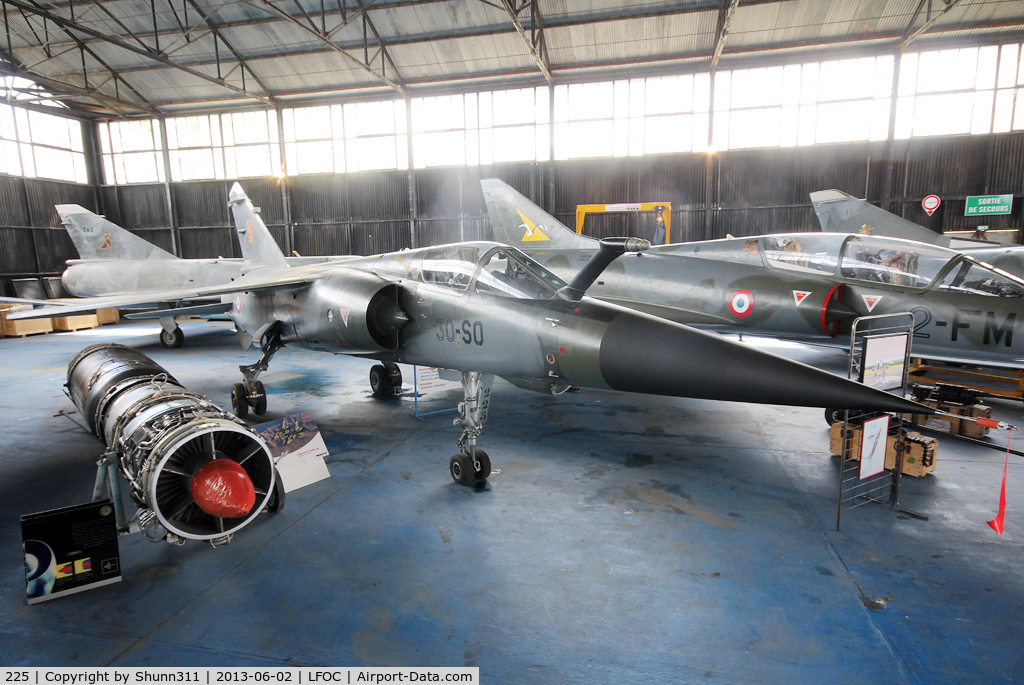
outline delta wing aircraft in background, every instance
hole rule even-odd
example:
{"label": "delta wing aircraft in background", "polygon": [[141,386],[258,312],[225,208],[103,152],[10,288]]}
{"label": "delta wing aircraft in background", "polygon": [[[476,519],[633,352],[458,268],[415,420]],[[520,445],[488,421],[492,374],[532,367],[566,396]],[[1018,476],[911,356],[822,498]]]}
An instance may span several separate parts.
{"label": "delta wing aircraft in background", "polygon": [[[915,317],[914,355],[931,359],[1024,369],[1024,280],[981,262],[968,255],[934,245],[871,235],[827,233],[799,233],[663,245],[615,261],[589,291],[590,296],[683,323],[783,338],[839,344],[857,316],[912,311]],[[597,250],[599,241],[574,233],[502,181],[489,178],[481,182],[495,238],[522,249],[561,278],[572,278]]]}
{"label": "delta wing aircraft in background", "polygon": [[[236,182],[228,196],[237,229],[252,234],[254,256],[245,274],[223,285],[84,299],[72,305],[17,312],[11,318],[34,318],[114,307],[219,297],[228,305],[244,349],[257,341],[263,354],[256,364],[240,367],[245,381],[232,387],[232,404],[237,416],[266,411],[266,391],[258,376],[267,369],[273,355],[285,345],[379,360],[391,366],[401,362],[460,371],[464,395],[455,424],[464,428],[457,453],[450,461],[451,476],[461,484],[470,484],[490,474],[490,457],[475,445],[488,411],[491,380],[497,374],[519,387],[556,394],[576,385],[658,395],[786,405],[931,413],[921,405],[709,333],[583,296],[587,289],[620,254],[650,247],[644,240],[617,238],[602,240],[568,284],[516,248],[489,242],[467,242],[351,259],[347,262],[289,266],[241,187]],[[390,385],[392,373],[377,364],[369,372],[375,392]]]}
{"label": "delta wing aircraft in background", "polygon": [[976,259],[1024,279],[1024,246],[940,234],[841,191],[833,189],[809,193],[823,232],[869,235],[906,239],[939,246],[965,253]]}
{"label": "delta wing aircraft in background", "polygon": [[[227,284],[245,274],[254,265],[276,256],[261,254],[250,229],[243,227],[239,240],[244,258],[182,259],[78,205],[70,204],[55,207],[80,256],[78,260],[69,260],[61,280],[66,290],[77,297],[107,296],[203,287]],[[185,339],[173,316],[224,314],[231,307],[216,297],[213,302],[198,302],[189,307],[176,309],[174,315],[151,312],[128,314],[126,319],[158,318],[162,326],[160,341],[166,347],[179,348]],[[297,266],[347,258],[281,256],[281,265]],[[169,310],[172,302],[153,302]]]}

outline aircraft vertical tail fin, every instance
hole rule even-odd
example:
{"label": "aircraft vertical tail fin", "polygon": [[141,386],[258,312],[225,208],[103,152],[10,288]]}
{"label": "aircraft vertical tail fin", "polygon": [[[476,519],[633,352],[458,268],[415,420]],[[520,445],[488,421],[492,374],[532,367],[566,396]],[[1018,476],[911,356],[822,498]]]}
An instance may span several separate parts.
{"label": "aircraft vertical tail fin", "polygon": [[54,206],[62,222],[82,259],[120,259],[129,260],[178,259],[174,255],[122,228],[104,218],[76,204],[64,204]]}
{"label": "aircraft vertical tail fin", "polygon": [[254,266],[288,267],[288,263],[278,245],[239,183],[235,182],[229,191],[229,206],[233,215],[239,242],[244,259]]}
{"label": "aircraft vertical tail fin", "polygon": [[501,180],[491,178],[480,181],[496,241],[505,243],[525,250],[598,248],[598,241],[577,234]]}
{"label": "aircraft vertical tail fin", "polygon": [[942,236],[925,227],[893,214],[862,200],[841,191],[832,189],[810,193],[810,197],[823,232],[858,233],[906,239],[933,244],[941,242]]}

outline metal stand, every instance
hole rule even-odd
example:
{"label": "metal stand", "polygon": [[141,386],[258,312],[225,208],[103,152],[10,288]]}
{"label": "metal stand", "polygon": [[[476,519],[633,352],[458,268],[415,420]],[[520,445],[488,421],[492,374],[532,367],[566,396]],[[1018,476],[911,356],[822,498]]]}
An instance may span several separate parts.
{"label": "metal stand", "polygon": [[[839,531],[843,509],[851,509],[868,503],[887,504],[913,517],[926,520],[928,516],[906,509],[898,504],[898,495],[902,466],[904,446],[903,440],[905,420],[902,414],[893,416],[890,420],[888,436],[895,436],[895,462],[892,469],[887,468],[880,473],[860,479],[860,455],[852,454],[851,444],[853,433],[851,426],[862,426],[864,421],[883,415],[876,412],[845,410],[843,414],[840,479],[838,493],[836,528]],[[855,318],[851,331],[848,379],[861,380],[864,370],[864,343],[868,338],[906,334],[907,344],[904,356],[901,383],[892,392],[905,396],[907,392],[910,351],[914,328],[914,318],[912,313],[898,313]]]}
{"label": "metal stand", "polygon": [[92,499],[94,502],[106,499],[110,500],[114,509],[118,535],[124,535],[139,532],[140,528],[134,518],[130,521],[126,520],[119,481],[118,464],[116,453],[108,452],[103,454],[97,462],[97,471]]}

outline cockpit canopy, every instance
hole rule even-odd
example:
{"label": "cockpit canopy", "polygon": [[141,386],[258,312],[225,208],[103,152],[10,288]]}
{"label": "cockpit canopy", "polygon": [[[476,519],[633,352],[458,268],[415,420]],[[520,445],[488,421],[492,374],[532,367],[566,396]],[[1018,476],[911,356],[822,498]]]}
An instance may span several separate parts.
{"label": "cockpit canopy", "polygon": [[476,292],[520,299],[551,299],[566,283],[516,248],[489,242],[472,242],[445,245],[385,255],[378,262],[375,270],[379,272],[460,290],[472,289]]}
{"label": "cockpit canopy", "polygon": [[853,280],[897,286],[909,289],[922,290],[934,286],[942,291],[987,296],[1024,298],[1024,281],[964,254],[941,247],[912,241],[874,236],[821,233],[797,233],[693,243],[692,256],[743,263],[760,263],[780,270],[835,276]]}

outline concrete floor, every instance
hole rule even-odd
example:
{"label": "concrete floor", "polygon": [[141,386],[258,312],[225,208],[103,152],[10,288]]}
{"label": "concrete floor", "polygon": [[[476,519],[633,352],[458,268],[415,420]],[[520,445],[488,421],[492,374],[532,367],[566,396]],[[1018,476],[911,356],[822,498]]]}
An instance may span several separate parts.
{"label": "concrete floor", "polygon": [[[834,531],[838,460],[829,456],[827,427],[819,410],[658,398],[592,391],[549,398],[498,382],[483,442],[499,472],[475,491],[452,483],[446,467],[458,434],[448,413],[422,423],[411,418],[412,398],[372,399],[365,379],[371,362],[285,349],[265,376],[271,418],[311,410],[327,438],[331,478],[290,494],[284,512],[261,517],[222,549],[191,542],[180,548],[132,536],[120,539],[124,582],[30,607],[25,606],[19,515],[85,501],[90,494],[99,442],[56,412],[73,407],[60,391],[70,357],[88,344],[112,340],[141,348],[190,388],[225,406],[239,365],[257,357],[240,349],[226,323],[185,323],[186,347],[161,349],[154,324],[133,323],[80,332],[0,341],[0,508],[0,665],[479,665],[483,683],[1004,683],[1024,681],[1024,573],[1019,566],[1024,548],[1024,459],[1011,457],[1006,534],[997,537],[984,522],[995,515],[1004,454],[947,440],[941,444],[938,471],[923,479],[905,478],[901,502],[932,517],[924,522],[874,504],[845,513],[842,533]],[[828,367],[844,364],[834,353],[787,346],[784,352]],[[994,402],[996,416],[1024,426],[1021,402]],[[454,406],[456,393],[443,393],[428,408]]]}

